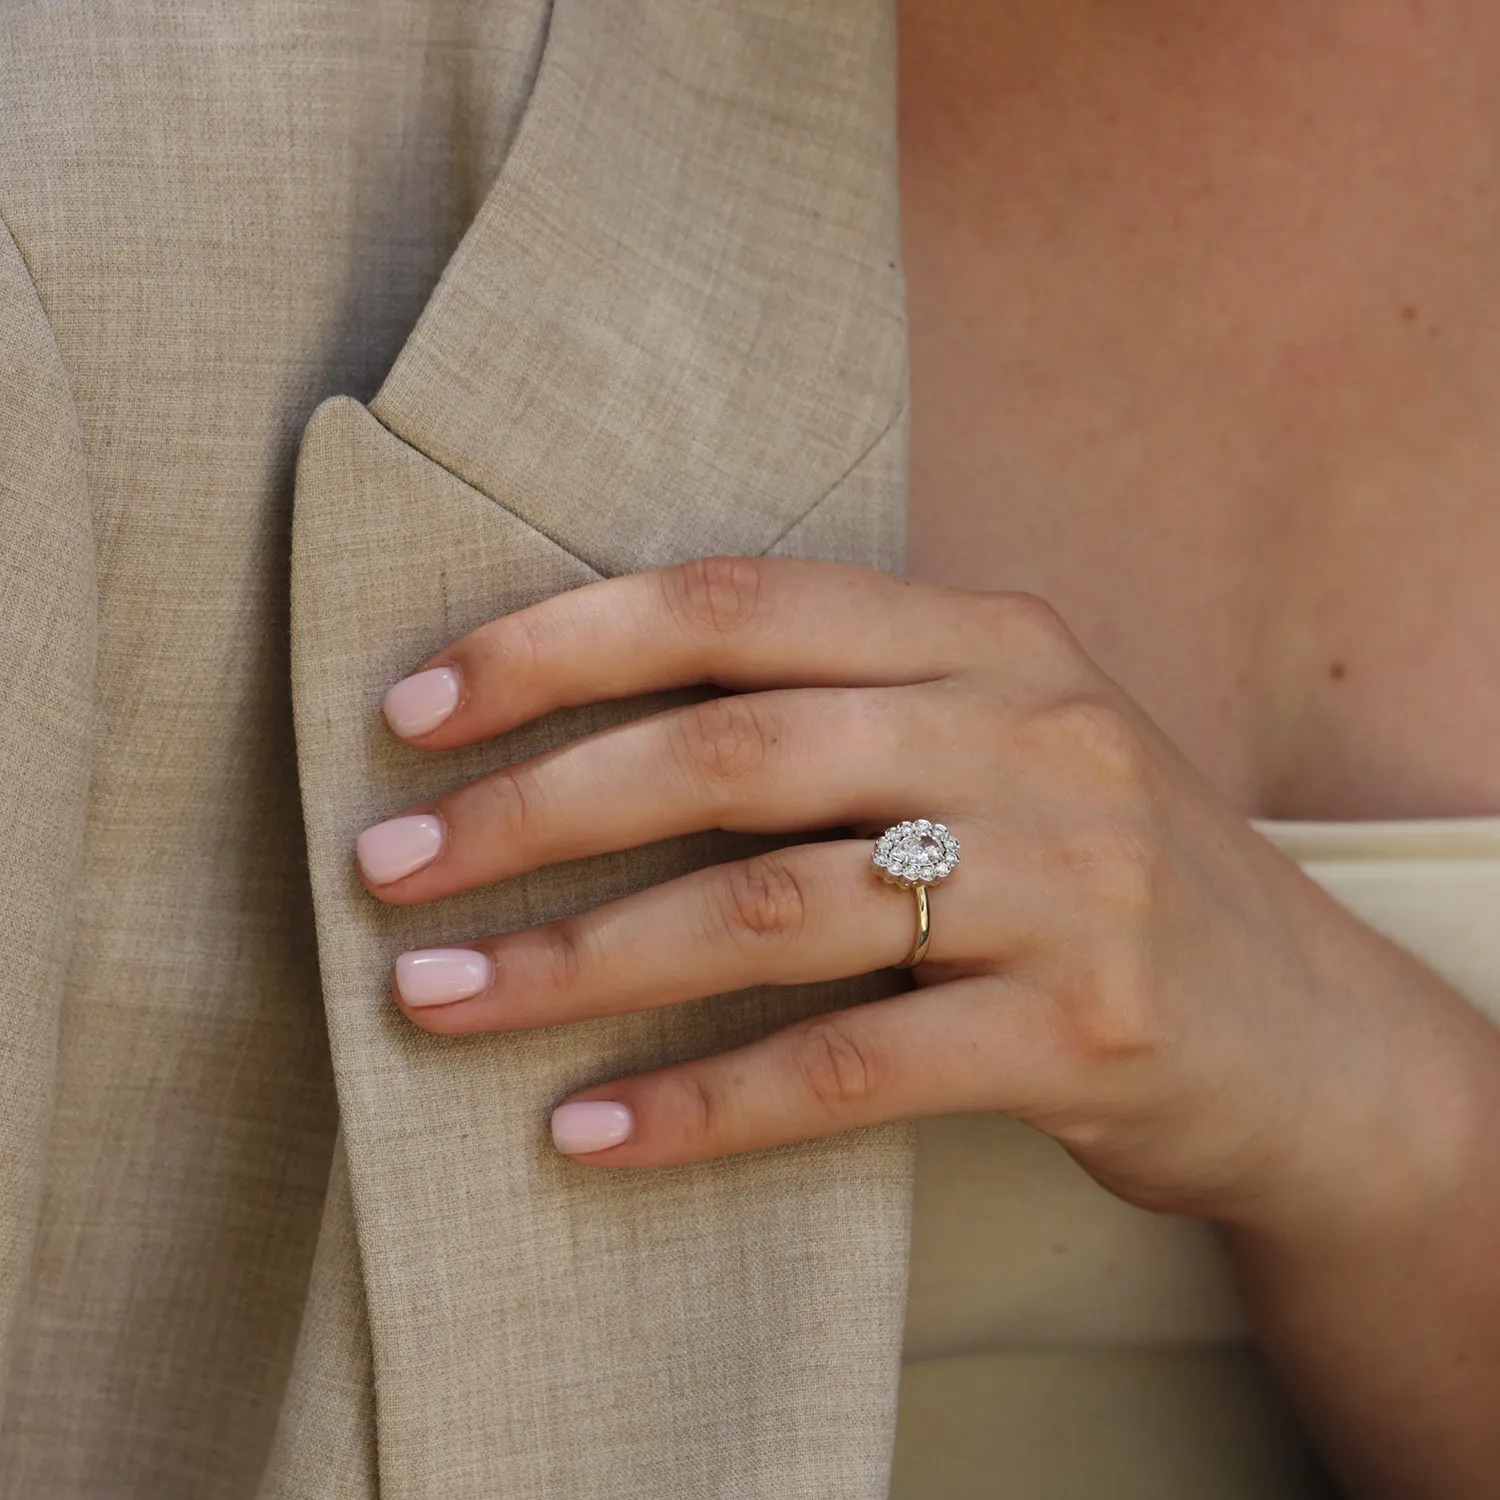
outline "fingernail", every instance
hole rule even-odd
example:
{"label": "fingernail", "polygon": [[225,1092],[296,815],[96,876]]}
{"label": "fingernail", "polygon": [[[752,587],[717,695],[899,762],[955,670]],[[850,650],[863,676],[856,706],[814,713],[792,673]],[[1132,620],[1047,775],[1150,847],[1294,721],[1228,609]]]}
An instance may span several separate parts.
{"label": "fingernail", "polygon": [[421,671],[397,682],[383,696],[383,713],[392,731],[400,737],[416,737],[428,733],[443,723],[458,705],[460,694],[459,677],[454,670],[445,667]]}
{"label": "fingernail", "polygon": [[357,840],[356,857],[365,876],[372,884],[379,885],[390,883],[425,867],[438,857],[443,848],[444,832],[442,821],[433,815],[414,815],[387,820],[364,831]]}
{"label": "fingernail", "polygon": [[629,1139],[633,1130],[633,1119],[629,1107],[622,1103],[611,1101],[584,1101],[563,1104],[554,1110],[551,1117],[551,1127],[554,1144],[560,1152],[572,1155],[588,1153],[617,1145]]}
{"label": "fingernail", "polygon": [[473,950],[446,948],[413,951],[400,955],[396,962],[396,985],[403,1002],[414,1008],[446,1004],[470,998],[481,993],[491,985],[494,965],[486,954]]}

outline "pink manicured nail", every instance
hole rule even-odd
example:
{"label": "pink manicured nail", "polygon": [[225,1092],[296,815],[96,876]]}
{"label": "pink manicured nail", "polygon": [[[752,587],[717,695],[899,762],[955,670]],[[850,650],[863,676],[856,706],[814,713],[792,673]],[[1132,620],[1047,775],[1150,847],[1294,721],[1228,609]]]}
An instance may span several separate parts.
{"label": "pink manicured nail", "polygon": [[397,988],[404,1003],[413,1008],[446,1004],[470,998],[488,989],[493,977],[493,966],[487,954],[474,950],[439,948],[409,952],[399,956],[395,967]]}
{"label": "pink manicured nail", "polygon": [[625,1104],[612,1101],[583,1101],[563,1104],[553,1111],[551,1121],[553,1141],[559,1151],[572,1155],[588,1153],[617,1145],[629,1139],[633,1130],[633,1119],[630,1109]]}
{"label": "pink manicured nail", "polygon": [[427,866],[441,854],[444,841],[444,829],[441,820],[431,815],[415,815],[392,819],[378,824],[364,831],[357,840],[356,857],[368,881],[376,885],[388,884]]}
{"label": "pink manicured nail", "polygon": [[458,675],[454,670],[444,667],[418,672],[394,684],[384,695],[383,710],[389,726],[396,735],[406,738],[421,736],[438,727],[451,715],[459,702],[460,686]]}

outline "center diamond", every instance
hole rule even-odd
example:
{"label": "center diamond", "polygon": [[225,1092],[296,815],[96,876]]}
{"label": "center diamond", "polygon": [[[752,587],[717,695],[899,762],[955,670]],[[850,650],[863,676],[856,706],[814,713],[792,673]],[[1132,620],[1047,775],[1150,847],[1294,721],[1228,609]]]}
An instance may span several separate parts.
{"label": "center diamond", "polygon": [[926,834],[907,835],[899,841],[897,848],[905,858],[916,861],[926,868],[934,867],[941,859],[942,845],[934,836]]}

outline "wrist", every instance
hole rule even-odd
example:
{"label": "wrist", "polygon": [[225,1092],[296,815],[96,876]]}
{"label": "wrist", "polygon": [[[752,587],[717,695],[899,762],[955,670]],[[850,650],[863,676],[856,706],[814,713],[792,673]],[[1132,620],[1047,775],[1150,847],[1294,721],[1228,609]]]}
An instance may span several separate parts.
{"label": "wrist", "polygon": [[1410,954],[1351,920],[1359,935],[1353,943],[1342,933],[1312,956],[1310,990],[1320,1023],[1311,1027],[1308,1080],[1298,1117],[1277,1133],[1280,1144],[1262,1180],[1219,1219],[1233,1243],[1268,1245],[1344,1261],[1352,1255],[1391,1254],[1429,1238],[1434,1226],[1459,1220],[1477,1187],[1500,1171],[1500,1028]]}

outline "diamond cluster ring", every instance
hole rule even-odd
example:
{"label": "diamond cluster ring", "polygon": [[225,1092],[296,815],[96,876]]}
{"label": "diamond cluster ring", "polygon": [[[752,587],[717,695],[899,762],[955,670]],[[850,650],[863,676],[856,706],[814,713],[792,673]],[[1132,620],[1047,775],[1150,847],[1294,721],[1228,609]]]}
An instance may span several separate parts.
{"label": "diamond cluster ring", "polygon": [[930,907],[927,888],[948,877],[960,861],[959,843],[945,825],[924,818],[900,823],[888,828],[876,842],[872,855],[874,868],[886,882],[913,890],[917,907],[917,934],[912,950],[897,967],[913,967],[925,957],[931,934]]}

